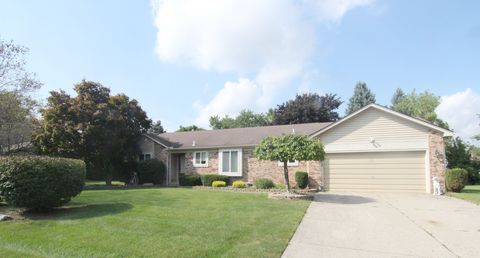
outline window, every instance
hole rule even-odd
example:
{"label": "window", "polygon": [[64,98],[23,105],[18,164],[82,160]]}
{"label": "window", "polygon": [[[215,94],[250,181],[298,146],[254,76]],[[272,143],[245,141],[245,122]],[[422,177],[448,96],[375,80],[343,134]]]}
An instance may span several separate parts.
{"label": "window", "polygon": [[[298,166],[299,165],[298,160],[290,160],[287,162],[287,166],[292,167]],[[279,166],[283,167],[283,162],[279,161],[278,163],[278,167]]]}
{"label": "window", "polygon": [[140,154],[139,157],[139,161],[149,160],[151,159],[151,155],[150,153],[146,153],[144,154]]}
{"label": "window", "polygon": [[242,150],[240,149],[225,149],[223,150],[219,150],[219,160],[221,164],[219,164],[219,174],[231,176],[242,176]]}
{"label": "window", "polygon": [[194,167],[208,167],[208,152],[204,151],[200,151],[202,152],[195,152],[193,153],[194,163]]}

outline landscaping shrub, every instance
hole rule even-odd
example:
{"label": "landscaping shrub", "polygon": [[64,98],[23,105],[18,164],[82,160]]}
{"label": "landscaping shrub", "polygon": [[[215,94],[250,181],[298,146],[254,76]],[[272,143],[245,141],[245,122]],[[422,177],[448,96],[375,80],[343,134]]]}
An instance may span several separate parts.
{"label": "landscaping shrub", "polygon": [[204,186],[212,186],[212,182],[215,181],[224,181],[227,185],[229,181],[229,177],[224,175],[212,174],[203,174],[205,175],[201,175],[201,179],[203,187]]}
{"label": "landscaping shrub", "polygon": [[446,187],[448,191],[459,192],[464,188],[466,182],[468,177],[468,172],[464,169],[458,168],[454,168],[452,169],[448,169],[446,173]]}
{"label": "landscaping shrub", "polygon": [[225,181],[213,181],[212,183],[212,187],[225,187],[227,185]]}
{"label": "landscaping shrub", "polygon": [[274,187],[274,182],[273,184],[272,180],[264,178],[260,178],[256,180],[255,183],[256,188],[261,189],[269,189]]}
{"label": "landscaping shrub", "polygon": [[61,206],[69,202],[71,198],[77,195],[82,191],[85,181],[85,177],[86,171],[84,162],[80,160],[63,158],[56,158],[37,156],[12,156],[0,158],[0,195],[9,205],[30,209],[38,209],[42,210]]}
{"label": "landscaping shrub", "polygon": [[275,183],[274,188],[277,189],[285,190],[286,189],[286,185],[282,183]]}
{"label": "landscaping shrub", "polygon": [[183,175],[181,174],[179,178],[179,182],[181,186],[195,186],[202,185],[202,183],[200,175]]}
{"label": "landscaping shrub", "polygon": [[297,171],[295,174],[295,179],[298,187],[302,189],[306,188],[308,186],[309,180],[308,173],[306,172],[301,171]]}
{"label": "landscaping shrub", "polygon": [[246,183],[240,180],[236,180],[238,181],[234,181],[232,184],[232,187],[235,188],[246,188]]}
{"label": "landscaping shrub", "polygon": [[146,160],[138,163],[138,171],[139,183],[141,184],[148,183],[159,184],[163,183],[165,177],[166,169],[164,163],[156,159],[149,159],[151,160]]}

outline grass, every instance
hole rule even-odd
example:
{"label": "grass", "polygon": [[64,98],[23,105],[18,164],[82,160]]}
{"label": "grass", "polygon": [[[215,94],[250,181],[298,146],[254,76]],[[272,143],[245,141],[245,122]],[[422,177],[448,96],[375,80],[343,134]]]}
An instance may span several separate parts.
{"label": "grass", "polygon": [[[47,213],[23,213],[25,219],[4,222],[0,223],[0,252],[2,257],[230,257],[279,257],[282,253],[302,218],[309,202],[303,201],[284,201],[267,199],[266,194],[231,193],[178,188],[159,188],[155,189],[103,190],[84,191],[67,206]],[[0,206],[0,214],[8,208]]]}
{"label": "grass", "polygon": [[[93,180],[86,180],[85,183],[86,186],[106,186],[106,185],[105,181]],[[120,181],[112,181],[112,186],[115,186],[124,185],[124,183]]]}
{"label": "grass", "polygon": [[480,205],[480,185],[467,185],[461,192],[457,193],[453,192],[449,192],[448,195],[465,200]]}

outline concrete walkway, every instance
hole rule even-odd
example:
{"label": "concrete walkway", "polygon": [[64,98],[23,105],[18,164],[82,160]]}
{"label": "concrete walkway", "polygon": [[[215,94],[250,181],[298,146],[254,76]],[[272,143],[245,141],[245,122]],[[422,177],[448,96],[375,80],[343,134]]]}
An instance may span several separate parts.
{"label": "concrete walkway", "polygon": [[316,200],[312,203],[282,257],[442,257],[480,257],[480,206],[450,197],[444,196],[435,196],[423,194],[377,193],[348,194],[344,193],[321,193],[316,196]]}

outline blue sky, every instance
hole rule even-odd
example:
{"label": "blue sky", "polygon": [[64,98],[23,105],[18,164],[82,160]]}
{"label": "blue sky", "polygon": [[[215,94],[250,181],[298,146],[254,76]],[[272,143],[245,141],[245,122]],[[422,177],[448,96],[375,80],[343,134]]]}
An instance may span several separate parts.
{"label": "blue sky", "polygon": [[[50,90],[61,89],[71,92],[73,85],[83,79],[98,81],[111,88],[113,93],[123,92],[139,101],[152,119],[161,120],[168,130],[175,130],[178,126],[195,123],[205,126],[210,114],[233,115],[243,108],[263,111],[293,97],[298,92],[336,93],[346,102],[351,95],[357,80],[364,80],[376,95],[378,104],[388,104],[395,88],[421,91],[428,90],[444,98],[438,112],[464,138],[478,132],[480,120],[474,115],[480,113],[480,28],[480,1],[403,1],[373,0],[313,1],[306,0],[220,1],[169,0],[161,1],[20,1],[3,1],[0,11],[0,37],[29,47],[28,69],[37,73],[44,86],[35,96],[44,99]],[[346,104],[339,109],[342,115]]]}

